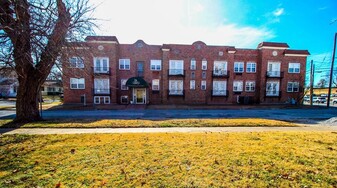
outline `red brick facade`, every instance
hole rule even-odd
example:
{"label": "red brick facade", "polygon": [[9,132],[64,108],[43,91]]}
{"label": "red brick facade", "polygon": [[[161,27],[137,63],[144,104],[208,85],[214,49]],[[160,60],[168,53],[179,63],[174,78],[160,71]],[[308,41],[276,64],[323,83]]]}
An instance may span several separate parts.
{"label": "red brick facade", "polygon": [[[308,50],[290,50],[286,43],[276,43],[264,42],[259,44],[257,49],[240,49],[230,46],[209,46],[199,40],[191,45],[168,44],[160,45],[149,45],[140,40],[132,44],[119,44],[116,37],[89,36],[84,43],[72,43],[64,49],[63,63],[64,103],[79,103],[83,102],[109,105],[114,104],[222,104],[253,103],[284,103],[292,100],[299,101],[302,95],[306,68],[306,59],[309,54]],[[159,90],[152,90],[158,87],[153,85],[152,80],[159,80]],[[72,59],[77,57],[81,59],[80,64],[74,64]],[[122,87],[121,80],[127,81],[128,85]],[[190,84],[192,79],[195,84],[194,90]],[[142,78],[148,84],[142,85],[136,85],[142,83]],[[157,60],[153,65],[151,71],[151,60]],[[195,61],[195,71],[194,64],[191,68],[191,61]],[[201,83],[207,83],[203,87]],[[133,77],[136,79],[128,80]]]}

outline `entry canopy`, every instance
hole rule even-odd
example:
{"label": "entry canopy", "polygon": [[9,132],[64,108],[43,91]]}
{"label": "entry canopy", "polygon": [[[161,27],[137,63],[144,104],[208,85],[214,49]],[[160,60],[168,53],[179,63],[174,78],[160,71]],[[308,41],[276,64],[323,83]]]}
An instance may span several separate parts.
{"label": "entry canopy", "polygon": [[126,83],[127,88],[128,87],[139,88],[143,88],[148,87],[148,84],[143,78],[139,77],[131,77],[133,78],[129,78]]}

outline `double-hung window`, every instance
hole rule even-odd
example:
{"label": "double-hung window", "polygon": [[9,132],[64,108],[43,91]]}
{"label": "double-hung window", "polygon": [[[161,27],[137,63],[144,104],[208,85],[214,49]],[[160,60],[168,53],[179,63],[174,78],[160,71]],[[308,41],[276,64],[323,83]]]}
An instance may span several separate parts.
{"label": "double-hung window", "polygon": [[244,62],[234,62],[234,72],[236,73],[240,73],[244,72]]}
{"label": "double-hung window", "polygon": [[196,70],[196,61],[193,57],[193,59],[191,59],[190,66],[190,70]]}
{"label": "double-hung window", "polygon": [[160,71],[161,69],[161,60],[151,60],[150,63],[150,69],[153,71]]}
{"label": "double-hung window", "polygon": [[243,81],[234,81],[233,84],[233,91],[236,92],[242,92],[243,90]]}
{"label": "double-hung window", "polygon": [[207,70],[207,61],[208,60],[204,59],[202,61],[202,70]]}
{"label": "double-hung window", "polygon": [[107,57],[95,57],[94,60],[94,72],[97,73],[108,73],[109,71],[109,58]]}
{"label": "double-hung window", "polygon": [[69,58],[70,67],[75,68],[84,68],[84,63],[83,58],[79,57],[73,57]]}
{"label": "double-hung window", "polygon": [[203,80],[201,82],[201,90],[206,90],[206,82],[207,81]]}
{"label": "double-hung window", "polygon": [[183,95],[183,80],[169,80],[169,94],[172,95]]}
{"label": "double-hung window", "polygon": [[255,81],[246,81],[245,84],[245,91],[248,92],[254,92],[255,90]]}
{"label": "double-hung window", "polygon": [[156,79],[152,80],[152,90],[158,91],[159,89],[159,79]]}
{"label": "double-hung window", "polygon": [[195,80],[190,80],[190,90],[195,90]]}
{"label": "double-hung window", "polygon": [[300,73],[300,63],[289,63],[288,72],[291,73]]}
{"label": "double-hung window", "polygon": [[127,79],[121,79],[121,90],[128,90],[128,87],[126,85]]}
{"label": "double-hung window", "polygon": [[247,62],[246,68],[246,72],[249,73],[255,73],[256,71],[256,63],[254,62]]}
{"label": "double-hung window", "polygon": [[83,78],[70,78],[70,88],[73,89],[85,89],[85,79]]}
{"label": "double-hung window", "polygon": [[228,95],[226,93],[226,81],[213,81],[213,86],[212,95],[215,96],[224,96]]}
{"label": "double-hung window", "polygon": [[130,59],[119,59],[119,69],[122,70],[130,70]]}
{"label": "double-hung window", "polygon": [[288,82],[287,85],[287,92],[299,92],[299,82]]}
{"label": "double-hung window", "polygon": [[169,63],[169,75],[184,75],[184,64],[183,60],[170,60]]}

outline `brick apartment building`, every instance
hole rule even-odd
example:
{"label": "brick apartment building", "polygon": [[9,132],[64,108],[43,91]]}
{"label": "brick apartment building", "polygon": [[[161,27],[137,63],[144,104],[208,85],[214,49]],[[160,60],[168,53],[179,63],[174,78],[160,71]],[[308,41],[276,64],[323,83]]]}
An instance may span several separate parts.
{"label": "brick apartment building", "polygon": [[70,43],[64,48],[63,65],[63,71],[64,103],[83,103],[101,105],[128,104],[249,104],[269,104],[284,103],[293,100],[299,101],[303,95],[303,89],[306,66],[306,59],[309,54],[308,50],[291,50],[286,43],[263,42],[258,45],[257,49],[241,49],[230,46],[210,46],[200,41],[195,42],[191,45],[170,44],[158,45],[149,45],[140,39],[133,44],[120,44],[115,36],[88,36],[83,43]]}

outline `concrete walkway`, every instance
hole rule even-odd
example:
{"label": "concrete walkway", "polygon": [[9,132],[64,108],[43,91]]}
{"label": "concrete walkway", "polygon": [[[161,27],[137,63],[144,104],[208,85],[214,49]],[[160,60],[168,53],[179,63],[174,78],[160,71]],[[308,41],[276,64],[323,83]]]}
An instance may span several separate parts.
{"label": "concrete walkway", "polygon": [[36,135],[59,134],[85,134],[94,133],[92,134],[99,133],[191,133],[214,132],[257,132],[280,131],[337,131],[337,126],[313,125],[309,125],[311,126],[305,125],[307,126],[295,127],[197,127],[199,128],[193,127],[189,128],[185,127],[179,128],[175,127],[169,128],[30,128],[8,129],[0,129],[0,134],[23,134]]}

